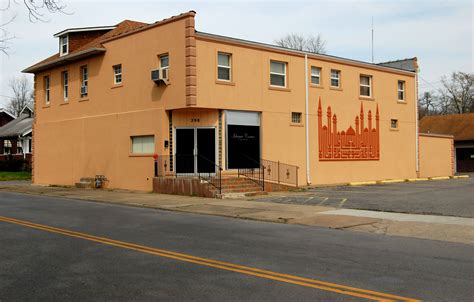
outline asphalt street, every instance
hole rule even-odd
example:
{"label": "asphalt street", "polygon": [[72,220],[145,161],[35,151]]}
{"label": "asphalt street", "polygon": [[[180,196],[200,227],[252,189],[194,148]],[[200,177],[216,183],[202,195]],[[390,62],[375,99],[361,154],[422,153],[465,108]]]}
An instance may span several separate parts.
{"label": "asphalt street", "polygon": [[172,212],[83,201],[1,192],[0,197],[0,301],[152,301],[364,301],[385,299],[390,295],[433,301],[472,301],[474,297],[474,246],[468,245],[352,232],[319,228],[241,220],[220,217]]}
{"label": "asphalt street", "polygon": [[365,210],[372,210],[405,213],[464,217],[474,218],[474,174],[472,177],[465,179],[456,179],[398,183],[383,184],[364,186],[341,186],[313,188],[304,193],[290,193],[258,198],[254,200],[271,202],[329,206],[339,208],[345,208]]}

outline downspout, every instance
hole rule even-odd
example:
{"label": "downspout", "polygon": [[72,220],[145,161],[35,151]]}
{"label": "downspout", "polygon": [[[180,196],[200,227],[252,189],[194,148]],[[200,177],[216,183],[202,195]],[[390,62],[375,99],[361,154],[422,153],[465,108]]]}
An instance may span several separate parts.
{"label": "downspout", "polygon": [[419,149],[419,112],[418,108],[419,106],[418,101],[419,103],[418,96],[418,67],[416,62],[415,85],[415,100],[416,120],[415,124],[416,130],[416,172],[418,178],[419,176]]}
{"label": "downspout", "polygon": [[306,52],[305,54],[305,116],[306,146],[306,170],[307,184],[309,185],[311,184],[310,167],[310,154],[309,137],[309,99],[308,66],[308,60]]}

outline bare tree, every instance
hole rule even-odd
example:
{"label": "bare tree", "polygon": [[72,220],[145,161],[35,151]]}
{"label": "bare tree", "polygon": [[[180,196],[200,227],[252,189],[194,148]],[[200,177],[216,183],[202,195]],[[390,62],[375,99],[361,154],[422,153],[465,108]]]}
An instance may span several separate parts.
{"label": "bare tree", "polygon": [[326,42],[319,33],[316,37],[314,36],[309,36],[306,41],[306,50],[313,53],[324,54],[326,53]]}
{"label": "bare tree", "polygon": [[[40,0],[42,1],[34,0],[7,0],[2,2],[0,6],[0,12],[4,13],[10,10],[12,3],[16,5],[21,1],[26,9],[28,13],[29,20],[33,23],[39,21],[45,22],[49,21],[44,17],[48,13],[54,13],[59,12],[67,14],[64,10],[66,6],[62,4],[61,0]],[[15,14],[6,21],[0,24],[0,52],[7,54],[9,49],[10,40],[16,38],[10,34],[6,29],[7,25],[13,22],[16,16]]]}
{"label": "bare tree", "polygon": [[9,82],[9,86],[11,90],[13,96],[7,105],[7,109],[15,116],[19,116],[21,111],[26,105],[31,106],[33,105],[33,86],[30,80],[25,76],[17,78],[12,78]]}
{"label": "bare tree", "polygon": [[453,72],[449,78],[445,77],[441,78],[442,87],[440,90],[440,96],[443,104],[445,104],[446,113],[452,113],[461,114],[469,112],[474,105],[473,92],[474,74],[467,73],[461,72]]}
{"label": "bare tree", "polygon": [[302,51],[307,51],[309,52],[322,54],[326,53],[326,42],[319,33],[317,36],[310,35],[306,37],[302,35],[294,33],[290,33],[274,41],[278,46],[289,48]]}
{"label": "bare tree", "polygon": [[425,116],[430,115],[434,115],[438,113],[438,103],[437,96],[433,94],[433,92],[428,91],[423,93],[423,94],[419,99],[419,117],[420,119]]}

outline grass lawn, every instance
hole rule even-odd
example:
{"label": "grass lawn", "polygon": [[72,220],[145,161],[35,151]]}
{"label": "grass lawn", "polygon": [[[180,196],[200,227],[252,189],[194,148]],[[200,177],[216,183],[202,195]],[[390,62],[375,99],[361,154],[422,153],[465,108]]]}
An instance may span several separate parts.
{"label": "grass lawn", "polygon": [[0,181],[4,181],[21,180],[30,180],[31,178],[31,172],[8,172],[0,171]]}

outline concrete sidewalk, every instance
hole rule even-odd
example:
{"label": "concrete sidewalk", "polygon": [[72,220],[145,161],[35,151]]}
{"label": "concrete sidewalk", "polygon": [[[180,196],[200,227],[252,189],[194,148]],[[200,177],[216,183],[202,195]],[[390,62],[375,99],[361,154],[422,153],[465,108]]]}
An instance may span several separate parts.
{"label": "concrete sidewalk", "polygon": [[401,214],[385,212],[337,209],[332,207],[278,203],[232,199],[227,200],[136,192],[121,190],[103,190],[81,189],[66,187],[48,187],[32,185],[27,182],[16,182],[12,183],[0,183],[0,192],[10,192],[85,200],[159,209],[256,220],[331,228],[398,236],[463,243],[468,244],[474,244],[474,218],[466,218],[424,215]]}

